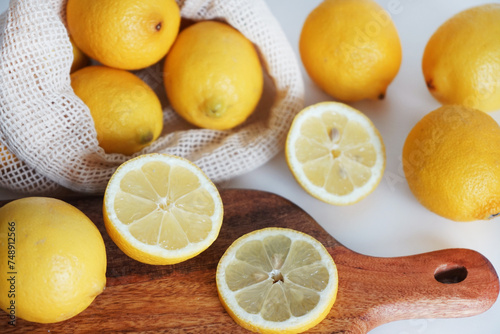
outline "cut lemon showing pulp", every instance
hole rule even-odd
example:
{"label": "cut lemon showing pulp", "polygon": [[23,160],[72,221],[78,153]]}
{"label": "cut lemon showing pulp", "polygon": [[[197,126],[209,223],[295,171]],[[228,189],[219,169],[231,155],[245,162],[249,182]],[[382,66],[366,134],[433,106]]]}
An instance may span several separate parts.
{"label": "cut lemon showing pulp", "polygon": [[282,228],[266,228],[246,234],[235,241],[226,251],[220,260],[217,268],[216,277],[217,288],[222,305],[236,322],[244,328],[260,333],[299,333],[311,328],[323,320],[329,313],[335,301],[338,288],[338,276],[335,263],[326,249],[319,241],[308,235],[294,230]]}
{"label": "cut lemon showing pulp", "polygon": [[297,182],[311,195],[327,203],[338,205],[346,205],[356,203],[374,190],[381,180],[385,167],[385,149],[381,136],[369,118],[359,111],[343,103],[331,102],[322,102],[303,109],[295,118],[289,131],[286,143],[286,157],[288,165]]}
{"label": "cut lemon showing pulp", "polygon": [[103,211],[105,226],[110,237],[125,254],[138,261],[150,264],[172,264],[184,261],[197,255],[209,247],[216,239],[221,227],[223,215],[223,205],[217,188],[198,167],[186,159],[166,154],[145,154],[127,161],[118,168],[109,180],[104,197]]}

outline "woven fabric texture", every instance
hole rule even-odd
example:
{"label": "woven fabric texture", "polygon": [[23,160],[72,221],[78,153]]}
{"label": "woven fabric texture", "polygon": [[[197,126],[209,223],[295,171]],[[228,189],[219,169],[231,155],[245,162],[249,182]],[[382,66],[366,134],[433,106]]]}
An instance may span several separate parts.
{"label": "woven fabric texture", "polygon": [[[69,74],[73,56],[65,21],[66,0],[12,0],[7,11],[0,16],[0,187],[27,194],[52,194],[66,190],[98,194],[103,192],[111,175],[119,165],[132,157],[119,154],[107,154],[99,147],[92,118],[86,105],[72,91]],[[236,28],[254,43],[260,54],[265,73],[265,92],[257,109],[244,124],[230,131],[218,131],[195,128],[185,122],[169,106],[163,83],[162,62],[136,72],[158,95],[163,105],[164,129],[159,139],[135,155],[155,152],[173,154],[189,159],[200,167],[214,182],[219,183],[248,172],[267,162],[283,148],[288,129],[295,114],[302,109],[304,86],[296,57],[283,31],[263,0],[177,0],[183,18],[196,21],[214,19],[224,21]]]}

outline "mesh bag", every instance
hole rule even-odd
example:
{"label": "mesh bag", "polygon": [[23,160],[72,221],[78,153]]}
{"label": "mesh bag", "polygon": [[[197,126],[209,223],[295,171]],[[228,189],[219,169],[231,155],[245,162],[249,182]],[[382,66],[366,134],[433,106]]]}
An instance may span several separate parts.
{"label": "mesh bag", "polygon": [[[89,193],[102,193],[111,175],[119,165],[132,157],[119,154],[107,154],[99,147],[93,122],[88,108],[72,91],[69,74],[73,56],[65,22],[66,0],[12,0],[8,10],[0,16],[0,187],[28,194],[55,193],[68,190]],[[161,62],[135,73],[153,88],[163,104],[164,129],[159,139],[135,155],[154,152],[174,154],[189,159],[200,167],[213,181],[218,183],[245,173],[265,163],[281,150],[293,116],[303,107],[303,84],[297,60],[280,26],[262,0],[177,0],[183,18],[193,20],[215,19],[224,21],[236,28],[255,44],[260,53],[265,73],[265,92],[257,109],[244,124],[230,131],[219,131],[194,128],[181,119],[169,106],[163,84]]]}

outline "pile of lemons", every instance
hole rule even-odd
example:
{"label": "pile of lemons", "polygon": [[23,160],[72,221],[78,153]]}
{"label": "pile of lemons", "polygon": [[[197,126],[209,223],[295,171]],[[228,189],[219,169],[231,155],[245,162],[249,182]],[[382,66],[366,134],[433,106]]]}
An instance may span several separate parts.
{"label": "pile of lemons", "polygon": [[[163,112],[160,100],[155,92],[132,72],[149,67],[162,61],[164,85],[169,101],[175,111],[193,126],[218,130],[232,129],[245,121],[256,107],[263,91],[263,73],[258,54],[252,43],[243,35],[228,24],[215,21],[200,21],[180,30],[181,20],[179,7],[174,0],[156,0],[152,1],[120,0],[92,1],[69,0],[66,8],[68,32],[74,47],[75,54],[71,77],[73,91],[88,107],[93,118],[99,144],[107,153],[134,154],[155,141],[161,135],[163,128]],[[92,66],[90,60],[98,64]]]}
{"label": "pile of lemons", "polygon": [[[500,211],[500,172],[497,157],[500,152],[500,128],[493,118],[485,112],[500,109],[500,4],[488,4],[464,10],[452,17],[436,30],[426,45],[422,60],[423,75],[428,89],[443,106],[425,116],[407,136],[402,154],[403,167],[408,184],[415,197],[428,209],[446,218],[457,221],[471,221],[495,217]],[[306,18],[300,35],[299,48],[301,58],[308,75],[317,86],[339,101],[350,102],[366,99],[383,99],[387,94],[387,89],[397,74],[402,60],[401,45],[396,28],[389,14],[373,0],[324,0]],[[340,102],[326,102],[307,107],[297,115],[290,129],[286,145],[287,162],[298,183],[310,194],[328,203],[339,205],[356,203],[374,190],[381,179],[385,165],[385,151],[382,138],[369,119],[356,110]]]}

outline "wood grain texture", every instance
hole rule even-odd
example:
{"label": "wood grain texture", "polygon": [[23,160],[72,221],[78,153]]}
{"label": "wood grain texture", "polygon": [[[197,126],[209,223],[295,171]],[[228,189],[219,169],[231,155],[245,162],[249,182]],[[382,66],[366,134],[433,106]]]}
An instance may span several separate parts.
{"label": "wood grain texture", "polygon": [[[226,189],[221,191],[225,212],[223,225],[219,237],[211,247],[197,257],[177,265],[165,266],[155,266],[143,264],[129,258],[120,251],[109,238],[104,228],[102,217],[102,198],[89,198],[67,201],[84,211],[99,228],[106,244],[108,260],[106,289],[84,312],[66,321],[54,324],[37,324],[18,319],[16,326],[9,325],[6,313],[0,313],[0,332],[5,333],[181,333],[242,333],[247,332],[232,321],[218,300],[215,282],[215,272],[218,261],[229,245],[240,236],[253,230],[271,226],[292,228],[309,234],[322,242],[331,254],[338,267],[339,275],[339,291],[336,303],[326,319],[310,331],[316,333],[364,333],[381,324],[400,319],[471,316],[486,311],[496,301],[499,291],[498,277],[491,263],[483,256],[475,251],[464,249],[449,249],[406,257],[388,258],[371,257],[356,253],[342,246],[315,222],[310,216],[297,206],[282,197],[269,193],[251,190]],[[435,272],[441,268],[459,268],[458,273],[467,275],[463,282],[447,284],[436,281]],[[444,277],[453,279],[457,271],[445,271]]]}

